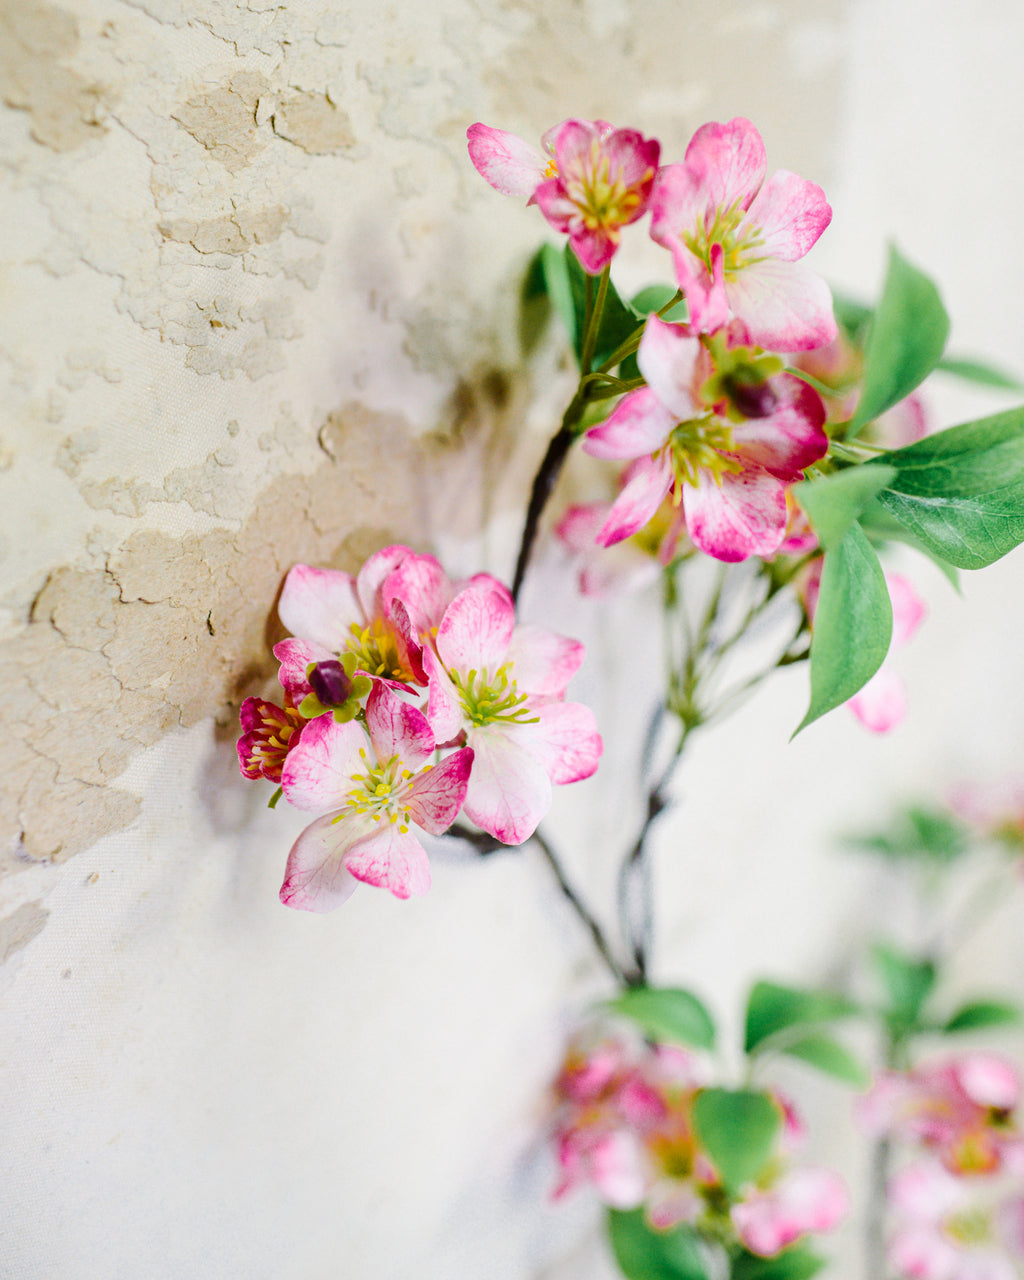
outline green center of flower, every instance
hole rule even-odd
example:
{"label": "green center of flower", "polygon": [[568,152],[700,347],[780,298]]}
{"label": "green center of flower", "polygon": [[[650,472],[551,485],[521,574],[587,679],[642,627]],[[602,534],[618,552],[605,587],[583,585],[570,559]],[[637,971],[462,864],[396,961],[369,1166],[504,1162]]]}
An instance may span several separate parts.
{"label": "green center of flower", "polygon": [[701,471],[710,473],[716,484],[721,485],[723,474],[741,472],[742,464],[732,454],[733,446],[732,428],[729,423],[710,413],[702,417],[678,423],[669,436],[668,444],[675,477],[673,501],[678,505],[681,495],[681,485],[685,483],[697,487]]}
{"label": "green center of flower", "polygon": [[592,143],[589,160],[583,164],[580,172],[565,180],[566,193],[579,210],[585,226],[591,231],[603,229],[614,237],[617,228],[631,222],[641,202],[641,189],[651,174],[649,169],[634,186],[627,185],[620,172],[612,178],[610,157],[602,153],[599,141],[595,139]]}
{"label": "green center of flower", "polygon": [[348,642],[346,651],[355,655],[357,668],[369,674],[408,683],[414,682],[414,675],[408,666],[396,632],[386,620],[377,617],[368,627],[360,627],[357,622],[350,625],[351,638]]}
{"label": "green center of flower", "polygon": [[519,724],[538,723],[539,717],[529,715],[530,709],[527,705],[528,695],[518,693],[515,680],[509,674],[513,663],[505,662],[491,675],[487,668],[470,670],[464,678],[458,671],[450,674],[456,686],[464,713],[473,725],[479,727],[499,722]]}
{"label": "green center of flower", "polygon": [[683,240],[689,250],[703,262],[709,274],[713,273],[711,254],[712,246],[718,244],[722,247],[724,276],[729,277],[767,256],[756,252],[764,244],[759,228],[746,222],[746,211],[738,200],[725,207],[716,207],[712,220],[708,223],[706,214],[701,212],[693,229],[683,232]]}
{"label": "green center of flower", "polygon": [[333,821],[338,822],[354,813],[359,816],[368,815],[375,823],[387,818],[390,824],[400,822],[400,834],[406,834],[409,829],[410,815],[404,799],[408,792],[408,784],[413,775],[396,754],[383,763],[371,764],[365,749],[361,748],[359,753],[366,766],[365,772],[351,774],[351,780],[356,784],[346,797],[347,803],[345,810]]}
{"label": "green center of flower", "polygon": [[991,1217],[983,1208],[973,1207],[951,1215],[943,1222],[943,1228],[948,1237],[960,1246],[975,1246],[984,1244],[992,1240],[992,1226]]}

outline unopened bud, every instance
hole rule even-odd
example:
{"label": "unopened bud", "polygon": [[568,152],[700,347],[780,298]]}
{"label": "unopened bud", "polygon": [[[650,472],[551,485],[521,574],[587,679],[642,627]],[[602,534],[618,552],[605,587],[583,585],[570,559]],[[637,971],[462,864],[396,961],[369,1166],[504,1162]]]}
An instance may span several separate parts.
{"label": "unopened bud", "polygon": [[339,660],[329,659],[318,662],[310,671],[308,677],[310,686],[323,707],[341,707],[351,696],[353,684]]}

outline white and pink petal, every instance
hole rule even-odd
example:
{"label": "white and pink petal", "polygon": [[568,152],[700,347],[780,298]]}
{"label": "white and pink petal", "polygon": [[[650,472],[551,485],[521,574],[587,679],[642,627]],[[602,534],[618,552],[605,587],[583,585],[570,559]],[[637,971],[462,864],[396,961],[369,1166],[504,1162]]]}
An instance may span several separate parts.
{"label": "white and pink petal", "polygon": [[672,487],[674,475],[667,449],[663,449],[653,457],[641,457],[630,470],[629,478],[611,506],[609,514],[594,540],[601,546],[610,546],[634,534],[653,517]]}
{"label": "white and pink petal", "polygon": [[687,529],[694,544],[709,555],[724,562],[738,562],[752,555],[769,556],[777,550],[784,536],[787,517],[784,485],[767,472],[754,466],[737,473],[724,472],[719,485],[708,472],[701,472],[698,487],[684,486],[683,500]]}
{"label": "white and pink petal", "polygon": [[440,835],[451,826],[464,803],[475,754],[469,747],[455,752],[433,767],[422,771],[412,780],[404,803],[416,825],[433,835]]}
{"label": "white and pink petal", "polygon": [[475,754],[464,807],[467,816],[480,827],[505,844],[519,844],[530,837],[551,805],[551,781],[544,764],[518,738],[514,726],[493,725],[470,729],[467,739]]}
{"label": "white and pink petal", "polygon": [[289,853],[284,880],[278,896],[284,905],[297,909],[320,913],[331,911],[344,903],[356,888],[357,881],[344,865],[343,856],[351,831],[343,821],[335,822],[341,814],[329,813],[317,819],[301,833]]}
{"label": "white and pink petal", "polygon": [[386,888],[395,896],[402,899],[426,894],[430,887],[431,879],[428,857],[420,841],[408,831],[403,833],[398,825],[381,820],[374,831],[349,845],[344,857],[344,866],[357,879],[377,887]]}
{"label": "white and pink petal", "polygon": [[366,772],[366,756],[359,753],[366,752],[370,744],[363,727],[355,720],[339,725],[329,713],[309,721],[303,729],[299,743],[289,752],[282,767],[281,785],[288,802],[302,810],[324,810],[342,805],[352,788],[352,774]]}
{"label": "white and pink petal", "polygon": [[438,654],[447,667],[461,672],[486,668],[492,672],[504,661],[515,624],[515,609],[508,591],[499,584],[474,584],[461,591],[450,603],[438,628],[435,642]]}
{"label": "white and pink petal", "polygon": [[417,708],[399,697],[381,682],[375,682],[368,699],[365,710],[367,727],[377,760],[383,763],[396,755],[406,767],[415,770],[431,755],[435,746],[435,738],[426,716]]}
{"label": "white and pink petal", "polygon": [[283,625],[292,635],[324,647],[333,653],[343,648],[350,637],[351,624],[363,625],[363,616],[352,577],[342,571],[297,564],[287,573],[278,605],[278,615]]}
{"label": "white and pink petal", "polygon": [[558,697],[563,695],[567,685],[584,660],[586,648],[581,642],[532,624],[523,624],[515,628],[507,652],[507,657],[512,663],[512,675],[519,693]]}

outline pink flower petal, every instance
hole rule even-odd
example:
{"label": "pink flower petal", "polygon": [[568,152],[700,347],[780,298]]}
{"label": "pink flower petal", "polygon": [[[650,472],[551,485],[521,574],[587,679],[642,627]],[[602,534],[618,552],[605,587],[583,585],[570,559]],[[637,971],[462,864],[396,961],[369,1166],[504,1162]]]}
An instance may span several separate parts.
{"label": "pink flower petal", "polygon": [[387,888],[397,898],[406,899],[412,895],[422,896],[429,890],[431,879],[429,861],[422,845],[411,833],[402,833],[397,825],[381,820],[376,831],[352,844],[345,855],[344,862],[349,872],[359,880],[378,887]]}
{"label": "pink flower petal", "polygon": [[457,690],[437,656],[430,650],[424,650],[424,665],[429,687],[427,717],[437,741],[442,744],[450,742],[461,732],[464,721],[464,714]]}
{"label": "pink flower petal", "polygon": [[709,123],[696,130],[687,148],[684,162],[694,184],[701,194],[706,211],[712,212],[719,207],[727,207],[737,202],[744,208],[748,207],[764,181],[766,170],[766,153],[761,135],[749,120],[738,116],[725,124]]}
{"label": "pink flower petal", "polygon": [[631,470],[630,477],[612,505],[607,518],[595,539],[599,545],[609,546],[633,535],[654,516],[673,484],[673,470],[665,449],[652,458],[641,457]]}
{"label": "pink flower petal", "polygon": [[323,715],[307,723],[298,744],[289,752],[282,768],[281,783],[286,799],[297,808],[305,810],[324,810],[342,805],[352,788],[352,773],[365,771],[365,763],[359,753],[368,749],[369,741],[361,725],[354,721],[339,725],[331,715]]}
{"label": "pink flower petal", "polygon": [[848,703],[850,709],[866,728],[877,733],[888,732],[902,722],[906,713],[906,694],[904,685],[900,678],[890,667],[883,665],[876,673]]}
{"label": "pink flower petal", "polygon": [[337,814],[327,814],[316,820],[302,832],[289,853],[285,875],[279,897],[284,905],[298,909],[321,913],[333,910],[348,899],[356,887],[357,881],[346,868],[342,859],[346,840],[345,824],[333,822]]}
{"label": "pink flower petal", "polygon": [[381,594],[383,585],[392,572],[402,564],[406,558],[414,554],[409,547],[399,544],[395,544],[381,549],[374,553],[364,562],[355,579],[355,590],[368,622],[384,615],[385,610]]}
{"label": "pink flower petal", "polygon": [[706,472],[700,472],[700,484],[695,488],[685,485],[683,499],[687,528],[694,544],[714,558],[727,562],[737,562],[751,555],[767,556],[777,551],[785,532],[787,518],[784,485],[768,473],[757,468],[750,468],[738,473],[723,473],[721,486]]}
{"label": "pink flower petal", "polygon": [[292,635],[325,647],[331,656],[344,647],[350,637],[349,627],[354,623],[363,624],[363,615],[351,576],[338,570],[317,568],[300,564],[294,566],[286,577],[278,606],[278,614],[283,624]]}
{"label": "pink flower petal", "polygon": [[432,835],[441,835],[454,822],[464,802],[473,762],[474,754],[470,748],[465,748],[455,752],[433,768],[420,772],[412,781],[405,804],[415,823]]}
{"label": "pink flower petal", "polygon": [[386,613],[391,614],[394,600],[400,600],[408,615],[414,636],[421,637],[439,624],[446,608],[455,594],[454,587],[441,565],[434,556],[408,555],[387,577],[381,587],[381,600]]}
{"label": "pink flower petal", "polygon": [[432,754],[435,746],[434,735],[426,717],[420,710],[401,699],[382,683],[375,682],[365,707],[367,727],[377,759],[382,762],[397,755],[406,767],[415,770]]}
{"label": "pink flower petal", "polygon": [[468,586],[456,596],[446,610],[436,636],[437,652],[446,666],[461,672],[485,668],[493,672],[505,659],[515,622],[514,607],[506,588],[481,584]]}
{"label": "pink flower petal", "polygon": [[296,706],[312,691],[306,676],[306,670],[311,663],[334,659],[336,655],[334,651],[315,642],[290,637],[274,646],[273,653],[281,665],[278,675],[279,681]]}
{"label": "pink flower petal", "polygon": [[927,611],[924,603],[909,580],[902,575],[894,574],[886,574],[886,583],[893,609],[893,629],[891,647],[895,647],[905,644],[911,639],[926,616]]}
{"label": "pink flower petal", "polygon": [[469,745],[474,749],[474,759],[464,809],[472,821],[504,843],[517,845],[530,837],[551,804],[551,781],[543,763],[526,747],[519,742],[514,727],[495,725],[471,729],[468,734]]}
{"label": "pink flower petal", "polygon": [[662,448],[679,419],[661,401],[652,388],[643,387],[626,395],[605,421],[587,431],[582,442],[583,451],[594,457],[612,459],[634,459]]}
{"label": "pink flower petal", "polygon": [[515,627],[508,649],[508,658],[513,664],[511,674],[515,681],[518,692],[553,697],[562,697],[569,682],[584,660],[585,648],[581,642],[530,624]]}
{"label": "pink flower petal", "polygon": [[824,429],[825,407],[818,393],[800,379],[790,374],[780,374],[771,379],[769,385],[779,398],[779,403],[771,414],[763,418],[750,418],[733,427],[734,450],[746,460],[755,463],[779,479],[795,482],[801,478],[804,469],[820,459],[827,453],[829,441]]}
{"label": "pink flower petal", "polygon": [[774,351],[803,351],[826,345],[835,339],[837,332],[830,291],[826,283],[802,262],[784,262],[777,259],[767,258],[748,266],[728,279],[725,287],[731,309],[743,328],[749,343]]}
{"label": "pink flower petal", "polygon": [[476,122],[467,130],[468,148],[472,163],[489,184],[503,194],[527,198],[532,196],[537,187],[544,179],[550,159],[538,149],[517,136]]}
{"label": "pink flower petal", "polygon": [[749,221],[758,227],[767,252],[783,261],[793,261],[803,257],[818,240],[831,221],[832,211],[821,188],[814,183],[785,170],[778,170],[765,182],[749,208]]}
{"label": "pink flower petal", "polygon": [[524,726],[524,737],[532,754],[543,764],[552,782],[559,785],[568,784],[590,777],[597,769],[603,750],[603,743],[592,711],[586,705],[568,702],[556,702],[533,709],[539,721],[536,725]]}
{"label": "pink flower petal", "polygon": [[[637,354],[639,368],[657,399],[674,420],[671,425],[700,415],[705,410],[693,394],[697,365],[703,349],[697,337],[683,326],[666,322],[652,314],[647,319]],[[647,452],[664,442],[655,440]]]}

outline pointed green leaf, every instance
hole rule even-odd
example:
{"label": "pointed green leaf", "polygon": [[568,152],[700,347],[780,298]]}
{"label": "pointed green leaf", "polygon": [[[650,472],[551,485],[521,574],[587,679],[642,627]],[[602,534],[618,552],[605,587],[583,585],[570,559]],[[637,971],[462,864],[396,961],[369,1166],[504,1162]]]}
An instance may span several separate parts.
{"label": "pointed green leaf", "polygon": [[815,1253],[803,1243],[798,1243],[772,1257],[762,1257],[743,1250],[733,1259],[730,1274],[730,1280],[811,1280],[825,1265],[825,1260]]}
{"label": "pointed green leaf", "polygon": [[648,1225],[642,1209],[626,1211],[609,1209],[606,1220],[609,1238],[618,1266],[627,1280],[706,1280],[707,1274],[699,1247],[693,1232],[685,1227],[659,1232]]}
{"label": "pointed green leaf", "polygon": [[551,244],[545,244],[540,251],[540,263],[547,294],[564,325],[571,345],[578,354],[581,337],[578,332],[575,303],[565,254]]}
{"label": "pointed green leaf", "polygon": [[1024,541],[1024,407],[944,430],[904,448],[881,455],[877,461],[865,465],[865,471],[878,464],[897,468],[898,476],[879,491],[876,501],[884,511],[930,551],[959,568],[974,569],[987,566]]}
{"label": "pointed green leaf", "polygon": [[856,1087],[865,1089],[871,1080],[871,1074],[855,1055],[839,1042],[825,1035],[815,1034],[785,1045],[782,1052],[805,1062],[821,1071]]}
{"label": "pointed green leaf", "polygon": [[937,365],[938,369],[967,381],[996,388],[1015,390],[1024,389],[1024,383],[1014,376],[988,363],[971,359],[944,357]]}
{"label": "pointed green leaf", "polygon": [[887,944],[876,944],[872,949],[872,957],[887,994],[889,1003],[886,1016],[891,1029],[899,1036],[921,1028],[921,1015],[923,1007],[935,984],[936,968],[931,960],[918,960]]}
{"label": "pointed green leaf", "polygon": [[935,367],[942,355],[949,332],[949,319],[934,283],[903,258],[895,248],[891,246],[887,274],[882,297],[871,324],[865,348],[861,396],[848,433],[851,437],[866,423],[875,419],[914,390]]}
{"label": "pointed green leaf", "polygon": [[755,983],[749,995],[746,1015],[744,1048],[747,1053],[754,1051],[763,1041],[779,1032],[799,1025],[835,1020],[858,1012],[858,1006],[844,997],[831,992],[800,989],[762,980]]}
{"label": "pointed green leaf", "polygon": [[[655,284],[643,289],[632,298],[629,304],[634,311],[642,316],[658,311],[673,299],[679,291],[674,286]],[[673,306],[663,313],[662,318],[670,322],[686,322],[689,314],[685,298],[678,300]]]}
{"label": "pointed green leaf", "polygon": [[693,1118],[698,1137],[719,1173],[730,1195],[737,1195],[744,1185],[756,1180],[772,1155],[774,1143],[781,1123],[781,1114],[778,1104],[767,1094],[753,1091],[711,1088],[700,1091],[694,1101]]}
{"label": "pointed green leaf", "polygon": [[884,576],[875,552],[860,526],[854,523],[840,543],[826,553],[811,641],[811,703],[796,733],[855,695],[879,668],[888,651],[892,629],[892,608]]}
{"label": "pointed green leaf", "polygon": [[648,1036],[657,1041],[681,1044],[712,1050],[715,1040],[715,1026],[710,1014],[702,1002],[689,991],[679,988],[652,988],[638,987],[626,990],[618,997],[604,1006],[608,1011],[628,1017],[639,1025]]}
{"label": "pointed green leaf", "polygon": [[951,1016],[942,1027],[943,1032],[952,1033],[1002,1026],[1016,1026],[1022,1023],[1022,1014],[1020,1008],[1011,1003],[993,1000],[980,1000],[966,1003]]}
{"label": "pointed green leaf", "polygon": [[960,593],[960,571],[936,553],[933,548],[925,544],[884,510],[877,500],[871,500],[867,505],[859,518],[859,522],[872,541],[879,544],[894,540],[901,542],[927,556],[947,579],[956,591]]}
{"label": "pointed green leaf", "polygon": [[869,466],[853,466],[818,480],[801,482],[792,487],[792,493],[809,519],[822,547],[827,550],[833,549],[841,542],[870,500],[895,480],[898,474],[895,468],[876,465]]}

